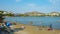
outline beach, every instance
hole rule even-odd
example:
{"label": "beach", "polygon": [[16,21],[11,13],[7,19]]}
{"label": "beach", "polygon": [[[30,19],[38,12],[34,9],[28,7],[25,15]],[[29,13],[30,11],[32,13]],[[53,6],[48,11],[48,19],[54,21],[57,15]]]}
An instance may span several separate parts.
{"label": "beach", "polygon": [[22,30],[19,30],[13,33],[16,34],[60,34],[60,30],[48,30],[48,27],[41,27],[29,25],[21,24],[16,24],[18,25],[14,25],[13,28],[21,28],[21,26],[22,26],[26,27]]}

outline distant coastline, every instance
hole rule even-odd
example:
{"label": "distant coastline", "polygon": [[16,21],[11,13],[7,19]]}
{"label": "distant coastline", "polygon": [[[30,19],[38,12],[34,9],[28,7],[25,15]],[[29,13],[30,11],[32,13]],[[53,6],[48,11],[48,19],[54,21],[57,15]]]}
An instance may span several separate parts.
{"label": "distant coastline", "polygon": [[45,16],[48,17],[46,16],[56,17],[60,17],[60,13],[58,12],[53,12],[47,13],[43,13],[36,11],[31,12],[27,12],[23,14],[19,13],[20,14],[16,14],[12,12],[2,11],[0,11],[0,12],[4,12],[5,17],[6,16],[13,17],[18,17],[16,16],[22,17],[20,16],[24,17],[29,16],[33,16],[38,17]]}

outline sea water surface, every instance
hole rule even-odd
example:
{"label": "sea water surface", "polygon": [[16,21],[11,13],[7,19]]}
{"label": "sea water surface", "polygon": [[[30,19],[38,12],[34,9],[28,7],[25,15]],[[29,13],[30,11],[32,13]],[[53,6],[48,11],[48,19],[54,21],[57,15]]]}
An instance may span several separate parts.
{"label": "sea water surface", "polygon": [[26,24],[29,24],[31,22],[34,24],[32,25],[39,26],[50,26],[48,25],[52,24],[52,27],[55,29],[60,29],[60,17],[6,17],[5,20],[15,22]]}

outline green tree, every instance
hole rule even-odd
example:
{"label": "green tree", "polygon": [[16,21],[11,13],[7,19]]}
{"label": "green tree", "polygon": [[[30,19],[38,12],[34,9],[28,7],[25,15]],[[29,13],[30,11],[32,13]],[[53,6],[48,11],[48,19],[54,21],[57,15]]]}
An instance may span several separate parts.
{"label": "green tree", "polygon": [[17,15],[20,16],[27,16],[29,15],[22,14]]}
{"label": "green tree", "polygon": [[0,23],[2,23],[4,19],[4,13],[3,15],[4,11],[0,11]]}
{"label": "green tree", "polygon": [[9,13],[5,15],[9,16],[13,16],[15,15],[11,13]]}

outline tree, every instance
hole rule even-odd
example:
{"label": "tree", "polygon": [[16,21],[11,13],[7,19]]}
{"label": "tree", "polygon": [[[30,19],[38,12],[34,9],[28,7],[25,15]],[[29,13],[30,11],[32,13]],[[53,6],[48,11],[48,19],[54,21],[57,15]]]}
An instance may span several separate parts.
{"label": "tree", "polygon": [[11,13],[9,13],[5,15],[9,16],[13,16],[15,15]]}
{"label": "tree", "polygon": [[20,14],[17,16],[29,16],[25,14],[24,14]]}
{"label": "tree", "polygon": [[3,15],[4,11],[0,11],[0,23],[3,23],[4,17],[4,13]]}

